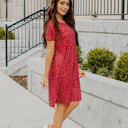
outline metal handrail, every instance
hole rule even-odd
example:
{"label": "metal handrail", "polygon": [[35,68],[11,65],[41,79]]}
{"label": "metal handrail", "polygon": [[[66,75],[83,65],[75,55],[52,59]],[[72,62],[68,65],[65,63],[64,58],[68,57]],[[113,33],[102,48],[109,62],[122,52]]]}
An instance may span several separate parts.
{"label": "metal handrail", "polygon": [[[43,43],[41,39],[42,35],[43,25],[44,20],[45,22],[45,15],[48,8],[49,7],[45,8],[44,6],[44,8],[33,13],[8,26],[6,23],[6,34],[5,45],[6,51],[5,49],[6,59],[6,67],[8,66],[8,62],[16,58],[22,54],[23,54],[33,48],[37,46],[38,45]],[[8,39],[8,35],[13,32],[15,39]]]}

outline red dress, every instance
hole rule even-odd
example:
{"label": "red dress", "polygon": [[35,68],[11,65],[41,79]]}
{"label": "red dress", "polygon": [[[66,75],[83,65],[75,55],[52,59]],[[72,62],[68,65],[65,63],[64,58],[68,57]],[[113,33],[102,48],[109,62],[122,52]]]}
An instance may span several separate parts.
{"label": "red dress", "polygon": [[53,58],[51,63],[50,68],[48,75],[48,81],[49,99],[49,104],[51,107],[55,107],[55,103],[68,104],[72,101],[79,101],[82,99],[81,96],[81,92],[79,75],[78,66],[77,53],[75,37],[75,33],[74,31],[68,24],[60,22],[57,24],[59,24],[59,28],[62,35],[62,36],[57,34],[52,20],[51,20],[47,26],[46,31],[46,36],[45,34],[46,40],[50,40],[55,41],[55,46]]}

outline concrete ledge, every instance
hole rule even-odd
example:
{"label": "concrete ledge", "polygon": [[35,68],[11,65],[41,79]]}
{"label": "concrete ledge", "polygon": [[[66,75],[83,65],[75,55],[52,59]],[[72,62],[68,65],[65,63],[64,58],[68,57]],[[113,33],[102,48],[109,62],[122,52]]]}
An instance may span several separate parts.
{"label": "concrete ledge", "polygon": [[83,57],[87,55],[87,54],[90,50],[92,47],[92,49],[95,48],[103,47],[112,51],[119,56],[121,51],[123,52],[127,52],[128,46],[128,30],[126,28],[128,27],[128,23],[127,21],[115,20],[87,20],[79,21],[77,19],[76,24],[76,28],[78,32],[79,42],[82,49],[85,53],[84,52]]}
{"label": "concrete ledge", "polygon": [[116,104],[120,106],[125,107],[128,109],[128,102],[125,101],[128,99],[128,83],[127,83],[113,79],[97,75],[92,73],[86,72],[86,74],[87,74],[85,79],[81,79],[81,87],[83,91],[83,92],[88,93],[91,95],[93,95],[108,101]]}
{"label": "concrete ledge", "polygon": [[[123,82],[109,78],[93,74],[93,73],[86,72],[86,76],[84,79],[80,78],[81,87],[82,95],[82,101],[81,101],[79,106],[74,110],[73,111],[70,116],[72,120],[73,120],[81,125],[81,126],[89,128],[115,128],[113,127],[120,128],[126,128],[127,125],[128,127],[128,118],[127,120],[128,112],[128,83]],[[40,84],[40,80],[42,79],[44,71],[45,57],[41,58],[31,58],[29,59],[27,64],[28,68],[28,87],[31,92],[37,95],[43,100],[45,100],[48,104],[48,87],[43,93],[41,90]]]}
{"label": "concrete ledge", "polygon": [[3,70],[6,74],[11,75],[22,75],[20,76],[24,75],[27,75],[27,64],[26,63],[28,58],[35,57],[39,57],[43,55],[44,53],[42,46],[43,45],[38,45],[38,46],[25,53],[22,55],[11,61],[9,63],[8,67],[4,68],[4,70]]}
{"label": "concrete ledge", "polygon": [[77,20],[76,23],[76,27],[78,31],[93,32],[98,32],[96,33],[100,32],[98,33],[102,32],[104,33],[108,33],[115,34],[113,33],[118,34],[124,34],[128,35],[128,30],[126,29],[128,26],[128,25],[127,21],[123,20],[125,21],[121,20],[96,20],[92,19],[94,20],[82,20],[84,21],[80,20]]}

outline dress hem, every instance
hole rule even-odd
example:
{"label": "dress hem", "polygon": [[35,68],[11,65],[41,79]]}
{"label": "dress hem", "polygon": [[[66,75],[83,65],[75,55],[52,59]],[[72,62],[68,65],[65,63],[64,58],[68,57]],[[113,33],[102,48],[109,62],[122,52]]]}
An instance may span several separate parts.
{"label": "dress hem", "polygon": [[51,107],[55,107],[55,105],[57,103],[64,104],[70,104],[70,102],[75,101],[81,101],[83,99],[75,99],[73,100],[72,100],[68,102],[64,103],[66,102],[57,102],[56,101],[54,105],[48,105]]}

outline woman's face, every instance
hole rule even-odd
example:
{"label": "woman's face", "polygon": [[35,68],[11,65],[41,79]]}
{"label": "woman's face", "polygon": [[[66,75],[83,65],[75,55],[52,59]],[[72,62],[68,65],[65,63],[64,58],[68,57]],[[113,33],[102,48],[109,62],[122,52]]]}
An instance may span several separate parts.
{"label": "woman's face", "polygon": [[59,0],[57,4],[57,11],[60,15],[64,15],[68,12],[69,8],[69,0]]}

